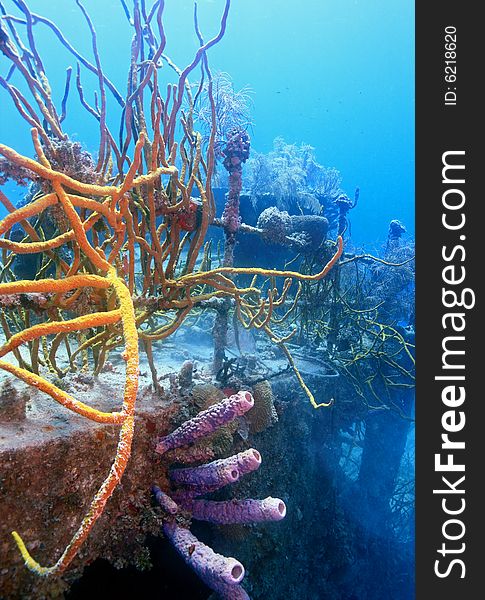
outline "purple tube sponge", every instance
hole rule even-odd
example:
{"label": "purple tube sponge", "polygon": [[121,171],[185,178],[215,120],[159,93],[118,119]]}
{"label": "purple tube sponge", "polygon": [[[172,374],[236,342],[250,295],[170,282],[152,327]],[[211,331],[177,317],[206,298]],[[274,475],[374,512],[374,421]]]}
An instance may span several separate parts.
{"label": "purple tube sponge", "polygon": [[209,491],[214,491],[225,485],[233,483],[243,474],[256,470],[261,463],[261,455],[253,448],[224,459],[216,460],[210,463],[196,467],[190,468],[175,469],[170,472],[170,477],[174,483],[197,487],[201,489],[201,493],[205,493]]}
{"label": "purple tube sponge", "polygon": [[216,553],[209,547],[198,540],[189,530],[174,523],[165,523],[163,526],[163,531],[175,548],[185,561],[211,589],[218,591],[218,586],[222,588],[231,586],[235,586],[242,581],[245,572],[242,563],[231,557],[225,557]]}
{"label": "purple tube sponge", "polygon": [[188,502],[192,515],[194,519],[206,521],[217,524],[247,524],[268,521],[278,521],[284,518],[286,514],[286,505],[282,500],[275,498],[269,497],[263,500],[248,499],[246,500],[215,501],[196,499]]}
{"label": "purple tube sponge", "polygon": [[224,460],[217,460],[198,467],[177,469],[170,471],[170,478],[174,483],[212,489],[216,486],[216,489],[237,481],[239,477],[239,472],[232,464],[226,464]]}
{"label": "purple tube sponge", "polygon": [[261,455],[256,449],[251,448],[234,456],[229,459],[235,459],[239,473],[240,476],[249,473],[258,469],[261,464],[262,460]]}
{"label": "purple tube sponge", "polygon": [[165,512],[174,515],[178,513],[179,509],[178,505],[176,503],[172,498],[162,491],[159,487],[154,485],[152,488],[152,492],[157,502]]}
{"label": "purple tube sponge", "polygon": [[218,429],[246,412],[254,406],[254,400],[252,396],[249,392],[241,391],[236,394],[217,403],[211,406],[183,424],[170,434],[165,437],[160,439],[155,449],[157,453],[162,454],[167,451],[176,448],[192,443],[201,438],[209,435]]}
{"label": "purple tube sponge", "polygon": [[238,585],[233,585],[233,586],[221,583],[217,583],[212,589],[217,592],[218,596],[223,600],[250,600],[249,596],[242,586]]}

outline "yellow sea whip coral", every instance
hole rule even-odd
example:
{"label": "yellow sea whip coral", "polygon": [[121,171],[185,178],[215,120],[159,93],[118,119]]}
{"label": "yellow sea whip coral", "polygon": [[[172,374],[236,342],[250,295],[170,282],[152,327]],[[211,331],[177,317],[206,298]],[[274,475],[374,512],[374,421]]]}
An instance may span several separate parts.
{"label": "yellow sea whip coral", "polygon": [[[43,392],[68,409],[94,421],[120,425],[119,441],[113,464],[70,543],[53,566],[45,568],[32,558],[18,532],[12,533],[28,568],[41,576],[58,575],[69,565],[100,515],[123,474],[131,454],[138,378],[138,342],[142,338],[155,382],[157,378],[150,344],[171,335],[192,311],[213,298],[231,298],[242,325],[261,329],[291,357],[284,343],[291,335],[277,335],[272,329],[285,319],[275,317],[280,308],[288,315],[296,302],[285,308],[288,291],[293,280],[316,281],[326,276],[343,252],[342,238],[338,238],[333,256],[321,272],[311,275],[268,269],[217,268],[204,271],[197,263],[206,235],[215,213],[211,182],[214,167],[215,111],[206,51],[224,36],[230,0],[226,0],[219,31],[210,41],[201,44],[191,64],[181,71],[164,56],[163,1],[156,2],[147,16],[141,14],[138,3],[134,2],[131,78],[127,97],[123,100],[124,136],[118,148],[106,124],[105,85],[120,99],[102,71],[97,50],[95,30],[78,0],[91,32],[96,65],[90,65],[99,78],[101,105],[95,108],[87,106],[78,75],[78,88],[82,103],[100,123],[100,151],[94,179],[82,180],[54,165],[61,164],[60,148],[68,139],[61,129],[62,120],[53,105],[44,67],[33,41],[33,24],[54,25],[36,14],[35,20],[24,2],[20,3],[27,28],[29,48],[36,58],[31,71],[24,63],[28,56],[15,49],[15,39],[2,27],[0,48],[25,80],[41,115],[15,87],[3,81],[22,117],[31,125],[32,139],[37,159],[29,158],[0,143],[0,156],[36,181],[39,192],[28,205],[16,210],[1,191],[0,200],[10,213],[0,223],[0,250],[3,261],[0,283],[0,298],[44,294],[42,305],[36,306],[41,322],[34,324],[15,315],[17,330],[13,335],[5,319],[1,320],[7,340],[0,350],[0,368]],[[71,335],[77,345],[68,358],[72,369],[79,354],[87,366],[89,350],[96,348],[95,373],[99,373],[110,350],[122,344],[126,367],[123,404],[119,411],[104,413],[75,399],[39,373],[39,345],[44,349],[45,367],[59,373],[54,361],[59,344]],[[194,132],[193,101],[187,77],[199,63],[208,80],[213,125],[204,156],[200,134]],[[41,254],[43,260],[36,279],[16,281],[10,266],[17,255]],[[34,218],[42,218],[51,207],[57,207],[67,229],[47,240],[33,225]],[[179,219],[190,204],[194,188],[201,199],[201,218],[197,229],[180,237],[184,230]],[[162,60],[175,69],[179,82],[169,85],[164,99],[158,83],[158,70]],[[81,311],[76,318],[65,318],[64,311],[74,311],[78,301],[88,296],[94,312]],[[251,286],[239,289],[232,276],[253,275]],[[8,239],[14,225],[22,227],[26,235],[22,241]],[[24,343],[29,345],[31,366],[19,351]],[[258,276],[271,282],[265,292],[255,284]],[[274,277],[286,277],[281,293],[274,286]],[[11,352],[19,363],[18,367],[1,358]],[[149,43],[153,59],[142,62],[140,57],[150,55],[143,45]],[[177,118],[181,122],[182,140],[176,142]],[[70,259],[57,251],[67,246],[71,251]],[[46,277],[48,270],[55,271],[55,278]],[[48,335],[54,335],[49,353]],[[189,108],[181,110],[185,96]],[[132,123],[138,123],[135,137]],[[159,208],[162,222],[156,220]],[[14,21],[7,15],[12,30]]]}

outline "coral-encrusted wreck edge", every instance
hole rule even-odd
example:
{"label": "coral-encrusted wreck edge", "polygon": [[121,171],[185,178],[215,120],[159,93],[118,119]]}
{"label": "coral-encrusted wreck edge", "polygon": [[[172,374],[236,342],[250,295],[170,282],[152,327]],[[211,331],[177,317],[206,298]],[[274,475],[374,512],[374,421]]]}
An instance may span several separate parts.
{"label": "coral-encrusted wreck edge", "polygon": [[[149,366],[142,363],[133,452],[120,486],[109,501],[106,510],[69,570],[60,578],[40,579],[26,569],[11,536],[11,531],[17,529],[28,541],[28,550],[46,562],[55,561],[78,526],[84,509],[89,506],[93,493],[103,480],[116,452],[118,428],[112,425],[98,424],[72,414],[43,394],[18,381],[0,379],[0,409],[8,398],[8,414],[18,416],[14,419],[0,419],[0,598],[5,599],[28,598],[37,599],[62,597],[62,592],[81,576],[84,568],[98,558],[105,558],[118,568],[131,564],[143,569],[150,566],[149,553],[145,544],[147,534],[160,535],[162,523],[153,510],[149,491],[155,473],[160,481],[168,480],[167,469],[153,449],[155,439],[169,431],[185,400],[175,395],[152,393]],[[120,380],[124,367],[122,358],[98,379],[88,374],[69,374],[62,383],[85,402],[101,410],[112,410],[119,399]],[[19,407],[12,413],[12,405]]]}

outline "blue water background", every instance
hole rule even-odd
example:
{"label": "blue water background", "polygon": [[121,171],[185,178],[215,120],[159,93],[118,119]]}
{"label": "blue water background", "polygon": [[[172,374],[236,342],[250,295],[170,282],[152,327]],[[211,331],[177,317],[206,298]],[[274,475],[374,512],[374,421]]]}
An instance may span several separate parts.
{"label": "blue water background", "polygon": [[[304,2],[273,0],[233,0],[226,36],[210,53],[212,69],[229,72],[237,89],[247,84],[253,89],[253,148],[266,153],[277,135],[292,143],[305,142],[315,147],[318,162],[339,169],[343,177],[343,188],[351,195],[357,186],[361,189],[359,206],[352,212],[352,238],[355,243],[371,244],[386,237],[389,220],[397,218],[405,223],[410,234],[414,232],[414,4],[408,0],[308,0]],[[114,0],[84,0],[96,26],[103,69],[124,94],[132,33],[119,2]],[[165,24],[168,40],[167,53],[180,65],[187,65],[198,45],[192,23],[193,3],[189,0],[166,0]],[[31,10],[53,19],[75,47],[92,61],[90,33],[74,0],[28,0]],[[39,24],[37,32],[39,48],[44,59],[54,98],[59,104],[63,93],[66,65],[76,66],[74,58],[63,49],[50,31]],[[0,89],[0,140],[23,153],[32,155],[29,128],[17,114],[5,90]],[[98,124],[81,106],[73,84],[64,128],[73,138],[83,142],[92,152],[98,148]],[[223,0],[199,0],[200,25],[206,39],[216,33],[223,4]],[[97,85],[95,76],[83,70],[83,85],[90,103]],[[111,109],[110,124],[117,133],[120,109],[109,95]],[[9,185],[6,189],[14,202],[20,198],[22,192]],[[0,56],[0,71],[6,75],[6,61]]]}

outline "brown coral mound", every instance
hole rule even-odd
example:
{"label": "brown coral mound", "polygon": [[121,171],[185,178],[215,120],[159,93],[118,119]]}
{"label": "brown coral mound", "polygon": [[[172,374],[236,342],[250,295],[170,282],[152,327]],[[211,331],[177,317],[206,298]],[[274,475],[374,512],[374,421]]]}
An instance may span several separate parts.
{"label": "brown coral mound", "polygon": [[200,410],[205,410],[215,403],[216,403],[224,398],[224,394],[221,389],[218,388],[212,384],[196,384],[192,390],[193,404]]}
{"label": "brown coral mound", "polygon": [[260,433],[278,421],[278,418],[274,404],[274,397],[272,391],[271,384],[267,381],[262,381],[254,385],[252,389],[254,400],[254,407],[245,415],[249,423],[249,429],[251,434]]}

